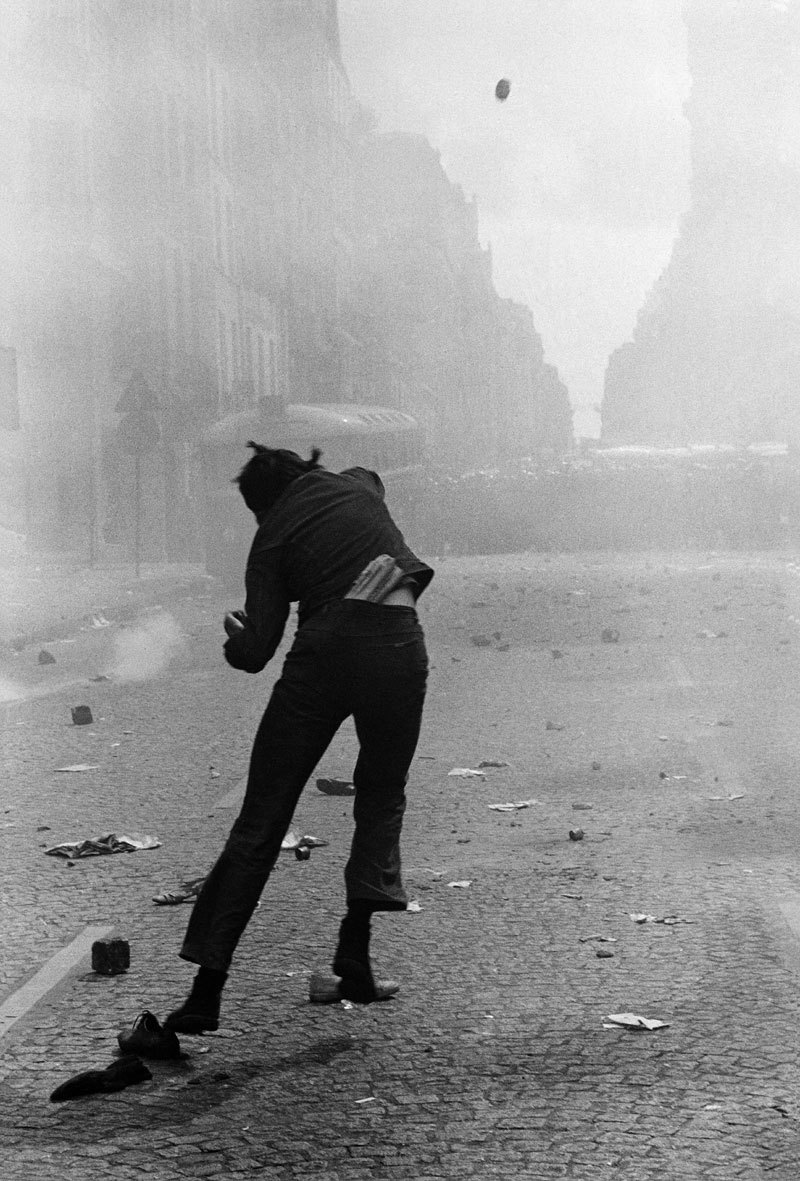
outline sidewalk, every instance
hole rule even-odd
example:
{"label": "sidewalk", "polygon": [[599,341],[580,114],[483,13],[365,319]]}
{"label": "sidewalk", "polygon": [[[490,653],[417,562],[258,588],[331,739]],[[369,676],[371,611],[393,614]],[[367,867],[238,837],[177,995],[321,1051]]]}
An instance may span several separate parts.
{"label": "sidewalk", "polygon": [[201,564],[161,563],[143,563],[137,579],[133,562],[99,562],[92,568],[63,555],[43,554],[31,555],[6,548],[0,555],[0,645],[21,645],[65,634],[99,616],[111,619],[128,617],[168,596],[196,594],[212,585],[214,581]]}

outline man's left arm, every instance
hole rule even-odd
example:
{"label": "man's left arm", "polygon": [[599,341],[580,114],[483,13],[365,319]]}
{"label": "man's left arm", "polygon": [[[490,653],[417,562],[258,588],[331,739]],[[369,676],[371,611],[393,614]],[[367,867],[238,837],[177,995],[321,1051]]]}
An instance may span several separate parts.
{"label": "man's left arm", "polygon": [[232,667],[251,673],[260,673],[272,657],[282,638],[290,608],[290,602],[278,570],[280,550],[275,549],[260,553],[257,558],[249,560],[246,575],[246,603],[244,612],[232,613],[240,628],[226,622],[227,639],[224,645],[225,658]]}

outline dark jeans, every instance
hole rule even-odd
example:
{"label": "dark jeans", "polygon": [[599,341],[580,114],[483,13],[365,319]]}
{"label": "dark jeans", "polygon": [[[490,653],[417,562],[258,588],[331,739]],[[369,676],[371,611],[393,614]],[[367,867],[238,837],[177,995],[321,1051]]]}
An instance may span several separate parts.
{"label": "dark jeans", "polygon": [[321,610],[298,631],[255,737],[244,803],[222,853],[205,882],[195,904],[180,955],[186,960],[225,972],[276,861],[303,788],[342,722],[352,714],[360,748],[353,776],[355,829],[345,875],[347,898],[371,900],[379,910],[405,909],[408,901],[402,884],[399,842],[405,805],[405,786],[419,735],[427,677],[427,657],[422,630],[414,607],[344,600]]}

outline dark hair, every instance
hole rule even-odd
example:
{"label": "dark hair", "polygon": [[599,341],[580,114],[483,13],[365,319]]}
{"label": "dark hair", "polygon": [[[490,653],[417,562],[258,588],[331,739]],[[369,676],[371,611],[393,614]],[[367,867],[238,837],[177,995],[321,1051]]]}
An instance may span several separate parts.
{"label": "dark hair", "polygon": [[318,461],[322,453],[319,448],[312,448],[310,460],[304,460],[292,450],[268,448],[251,440],[247,445],[255,452],[232,482],[237,484],[247,507],[256,515],[270,508],[284,490],[292,481],[321,466]]}

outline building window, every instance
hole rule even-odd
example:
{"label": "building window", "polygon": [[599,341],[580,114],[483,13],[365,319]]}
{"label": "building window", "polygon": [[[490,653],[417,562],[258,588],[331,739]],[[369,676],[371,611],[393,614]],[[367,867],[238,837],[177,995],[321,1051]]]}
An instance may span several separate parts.
{"label": "building window", "polygon": [[177,350],[181,351],[185,348],[186,338],[186,321],[183,260],[179,249],[174,248],[172,252],[174,312],[176,343]]}
{"label": "building window", "polygon": [[32,196],[53,205],[64,205],[75,204],[85,192],[81,166],[80,138],[77,126],[69,122],[38,120],[32,120],[31,129],[30,160],[30,188]]}
{"label": "building window", "polygon": [[227,405],[229,385],[229,367],[226,324],[223,312],[218,312],[218,337],[219,389],[221,402]]}
{"label": "building window", "polygon": [[259,395],[262,397],[266,396],[265,348],[263,335],[259,332],[258,341],[258,383]]}
{"label": "building window", "polygon": [[244,350],[245,354],[244,358],[245,370],[245,380],[248,384],[249,390],[252,390],[253,382],[253,367],[252,344],[252,329],[248,325],[245,330],[245,346]]}
{"label": "building window", "polygon": [[231,203],[229,199],[226,203],[226,226],[227,232],[226,237],[228,273],[234,276],[236,271],[235,264],[234,234],[233,211]]}
{"label": "building window", "polygon": [[231,353],[231,364],[232,378],[235,383],[239,383],[241,376],[241,361],[239,331],[238,325],[235,320],[231,320],[230,327]]}
{"label": "building window", "polygon": [[210,147],[212,155],[218,156],[217,95],[217,90],[216,73],[212,66],[209,70],[209,107],[208,118]]}
{"label": "building window", "polygon": [[221,201],[219,193],[216,188],[214,191],[214,221],[215,255],[217,263],[221,268],[223,265],[222,232]]}
{"label": "building window", "polygon": [[275,342],[273,338],[270,338],[269,345],[269,364],[270,386],[270,397],[277,397],[277,376],[276,353]]}

